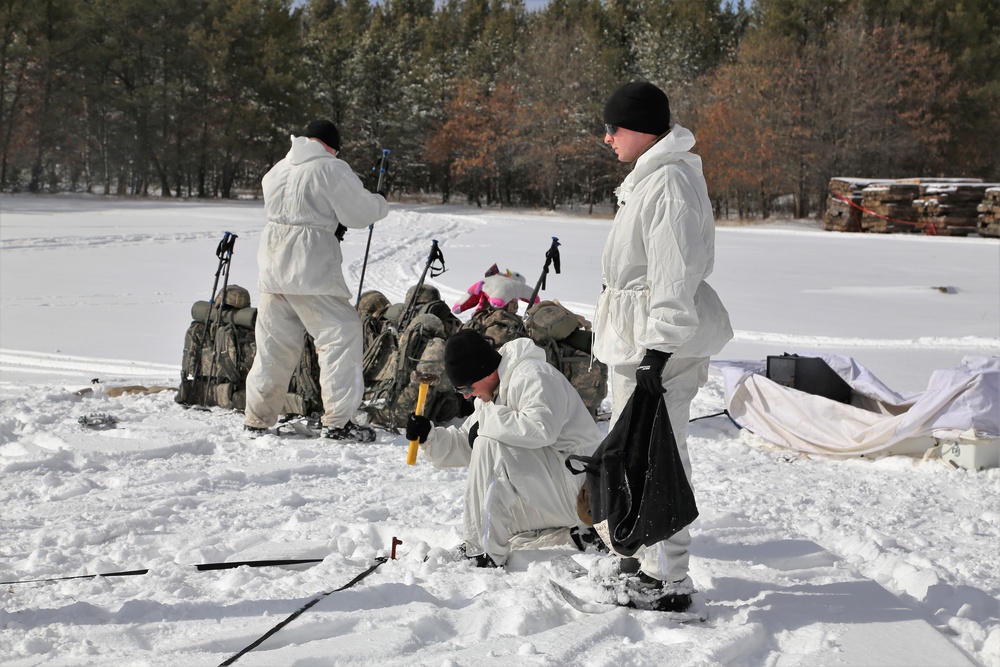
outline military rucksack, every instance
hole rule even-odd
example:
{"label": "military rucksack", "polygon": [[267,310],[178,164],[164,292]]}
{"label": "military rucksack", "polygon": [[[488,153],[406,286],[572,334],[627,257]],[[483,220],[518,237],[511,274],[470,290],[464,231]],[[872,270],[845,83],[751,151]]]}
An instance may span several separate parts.
{"label": "military rucksack", "polygon": [[601,406],[607,395],[608,387],[608,366],[595,358],[588,352],[584,352],[569,345],[562,341],[548,339],[539,345],[546,351],[547,360],[562,372],[576,390],[592,415],[596,418],[601,414]]}
{"label": "military rucksack", "polygon": [[475,330],[489,340],[495,349],[499,349],[503,345],[512,340],[519,338],[528,337],[528,333],[520,316],[516,314],[517,303],[513,302],[502,308],[486,307],[474,313],[471,319],[464,323],[460,328]]}
{"label": "military rucksack", "polygon": [[486,308],[478,312],[462,327],[475,329],[490,341],[497,350],[510,340],[528,336],[545,351],[548,362],[560,370],[573,386],[595,419],[601,414],[601,405],[607,394],[608,366],[590,355],[591,333],[582,328],[587,322],[557,302],[544,301],[530,307],[527,311],[530,315],[525,322],[513,310]]}
{"label": "military rucksack", "polygon": [[[439,383],[429,387],[423,411],[424,415],[436,422],[448,421],[458,415],[461,401],[445,375],[443,357],[445,341],[461,324],[433,288],[424,288],[407,316],[406,310],[408,303],[361,309],[361,303],[382,303],[381,299],[369,293],[359,301],[359,314],[365,334],[365,350],[363,364],[365,391],[363,407],[368,413],[372,422],[392,428],[404,427],[409,414],[415,411],[420,384],[411,381],[413,371],[436,375]],[[414,293],[412,287],[407,297]]]}
{"label": "military rucksack", "polygon": [[[182,379],[175,401],[184,405],[215,406],[243,411],[246,405],[246,380],[256,355],[255,328],[257,309],[250,307],[249,291],[237,285],[229,285],[220,300],[222,304],[213,306],[207,301],[197,301],[191,308],[192,321],[186,333],[182,363]],[[282,412],[286,414],[307,415],[323,412],[317,355],[311,335],[305,334],[304,347],[300,362],[291,379]]]}
{"label": "military rucksack", "polygon": [[317,414],[322,415],[324,408],[322,399],[318,358],[313,338],[306,332],[304,339],[303,351],[298,365],[292,375],[282,412],[284,414],[307,416]]}
{"label": "military rucksack", "polygon": [[563,340],[588,323],[557,301],[542,301],[531,306],[527,310],[524,322],[529,335],[534,339],[549,338],[559,341]]}
{"label": "military rucksack", "polygon": [[179,404],[190,405],[216,406],[241,410],[245,408],[245,381],[256,352],[254,332],[256,309],[249,307],[249,293],[243,288],[233,285],[228,287],[222,299],[214,306],[205,301],[196,302],[191,309],[192,321],[186,332],[182,362],[182,377],[176,400]]}

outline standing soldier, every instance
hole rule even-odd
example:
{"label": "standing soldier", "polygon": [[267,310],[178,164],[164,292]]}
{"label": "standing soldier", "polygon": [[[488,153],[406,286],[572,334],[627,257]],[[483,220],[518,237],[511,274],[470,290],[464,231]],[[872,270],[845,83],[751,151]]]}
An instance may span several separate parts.
{"label": "standing soldier", "polygon": [[[604,109],[605,143],[611,145],[621,162],[631,163],[632,169],[616,192],[619,206],[602,257],[604,286],[595,311],[595,355],[609,365],[614,424],[637,385],[651,392],[663,393],[678,448],[689,482],[692,474],[685,439],[691,403],[707,376],[710,355],[717,354],[733,336],[728,314],[715,291],[705,281],[714,266],[714,219],[699,156],[689,152],[696,140],[689,130],[671,123],[668,97],[649,82],[632,82],[618,88],[607,101]],[[629,605],[668,611],[682,611],[690,607],[693,588],[688,573],[690,534],[686,527],[667,540],[641,549],[634,558],[621,561],[621,572],[635,575],[629,580]]]}
{"label": "standing soldier", "polygon": [[277,422],[293,372],[300,361],[306,331],[314,338],[320,371],[320,385],[324,408],[322,436],[336,440],[374,441],[376,432],[369,426],[356,425],[350,420],[360,405],[364,389],[362,374],[363,337],[359,316],[349,302],[350,292],[343,277],[340,245],[347,228],[362,229],[387,216],[388,206],[383,195],[369,193],[347,164],[337,157],[341,145],[339,131],[330,120],[313,120],[301,136],[293,136],[290,152],[263,177],[263,193],[268,221],[262,234],[258,254],[260,299],[255,332],[258,351],[247,379],[245,430],[260,435]]}

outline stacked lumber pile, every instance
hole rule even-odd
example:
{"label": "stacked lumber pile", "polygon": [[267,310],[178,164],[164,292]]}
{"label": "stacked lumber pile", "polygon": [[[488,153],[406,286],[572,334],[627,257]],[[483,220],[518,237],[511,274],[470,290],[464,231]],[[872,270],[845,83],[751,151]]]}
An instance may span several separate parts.
{"label": "stacked lumber pile", "polygon": [[1000,183],[984,183],[977,178],[940,178],[872,179],[837,177],[831,179],[823,227],[829,231],[860,231],[880,233],[920,233],[962,236],[973,234],[984,236],[1000,237]]}
{"label": "stacked lumber pile", "polygon": [[835,177],[830,180],[828,196],[823,220],[825,231],[862,231],[861,224],[861,217],[862,193],[863,189],[873,184],[891,182],[882,180],[841,177]]}
{"label": "stacked lumber pile", "polygon": [[913,202],[919,195],[920,183],[896,181],[889,183],[878,183],[867,186],[862,191],[861,205],[863,209],[860,222],[863,231],[878,233],[912,233],[920,230],[917,225],[917,212],[913,206]]}
{"label": "stacked lumber pile", "polygon": [[919,229],[927,233],[961,236],[978,233],[978,209],[988,189],[997,185],[970,180],[962,182],[928,183],[919,184],[920,194],[913,202]]}
{"label": "stacked lumber pile", "polygon": [[977,231],[980,236],[991,237],[996,238],[1000,237],[1000,186],[994,185],[986,189],[984,198],[977,208],[979,212],[978,218]]}

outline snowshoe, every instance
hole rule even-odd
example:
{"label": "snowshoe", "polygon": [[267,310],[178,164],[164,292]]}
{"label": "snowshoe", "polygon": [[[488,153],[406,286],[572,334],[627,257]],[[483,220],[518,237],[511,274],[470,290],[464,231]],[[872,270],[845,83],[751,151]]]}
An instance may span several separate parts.
{"label": "snowshoe", "polygon": [[691,595],[694,591],[689,578],[678,582],[662,582],[640,571],[634,575],[627,577],[624,581],[627,598],[626,606],[639,609],[656,611],[679,612],[687,611],[692,603]]}
{"label": "snowshoe", "polygon": [[449,549],[436,549],[431,551],[424,559],[425,562],[433,558],[437,559],[439,562],[454,563],[471,562],[478,568],[495,568],[499,569],[504,566],[498,565],[487,553],[471,556],[467,554],[466,545],[463,543]]}
{"label": "snowshoe", "polygon": [[464,543],[455,548],[455,550],[461,560],[472,562],[478,568],[501,568],[489,555],[485,553],[474,555],[468,555],[466,548]]}
{"label": "snowshoe", "polygon": [[298,435],[307,438],[316,438],[320,437],[321,425],[318,417],[295,416],[289,415],[284,418],[276,427],[276,433],[280,436],[291,436]]}
{"label": "snowshoe", "polygon": [[112,415],[105,413],[92,413],[87,415],[82,416],[78,419],[78,423],[83,427],[98,430],[105,430],[115,428],[119,420]]}
{"label": "snowshoe", "polygon": [[579,527],[575,526],[570,529],[570,536],[577,548],[581,551],[586,551],[589,547],[593,547],[599,551],[609,554],[609,550],[604,544],[596,530],[592,527],[587,527],[581,530]]}
{"label": "snowshoe", "polygon": [[703,612],[692,608],[693,601],[692,596],[696,592],[689,577],[677,582],[667,582],[661,581],[641,571],[639,560],[635,558],[605,558],[594,562],[590,567],[589,578],[598,588],[595,598],[614,605],[643,610],[669,613],[671,617],[680,622],[686,622],[692,620],[703,620],[707,617]]}
{"label": "snowshoe", "polygon": [[344,426],[340,427],[327,426],[322,429],[322,437],[328,439],[340,441],[349,441],[363,443],[375,442],[376,436],[376,432],[371,426],[356,424],[349,420]]}

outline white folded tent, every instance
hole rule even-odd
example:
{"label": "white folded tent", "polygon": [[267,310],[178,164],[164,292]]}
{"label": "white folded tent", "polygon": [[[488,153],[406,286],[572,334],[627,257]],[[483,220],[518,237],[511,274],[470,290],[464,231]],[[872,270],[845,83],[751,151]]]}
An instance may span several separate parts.
{"label": "white folded tent", "polygon": [[852,358],[840,355],[810,354],[824,360],[852,389],[851,403],[846,404],[779,384],[766,376],[766,362],[713,361],[712,366],[723,373],[729,414],[736,423],[771,443],[798,451],[837,457],[896,455],[939,456],[956,466],[975,470],[1000,466],[1000,357],[965,357],[957,368],[934,371],[925,392],[906,396],[896,393]]}

